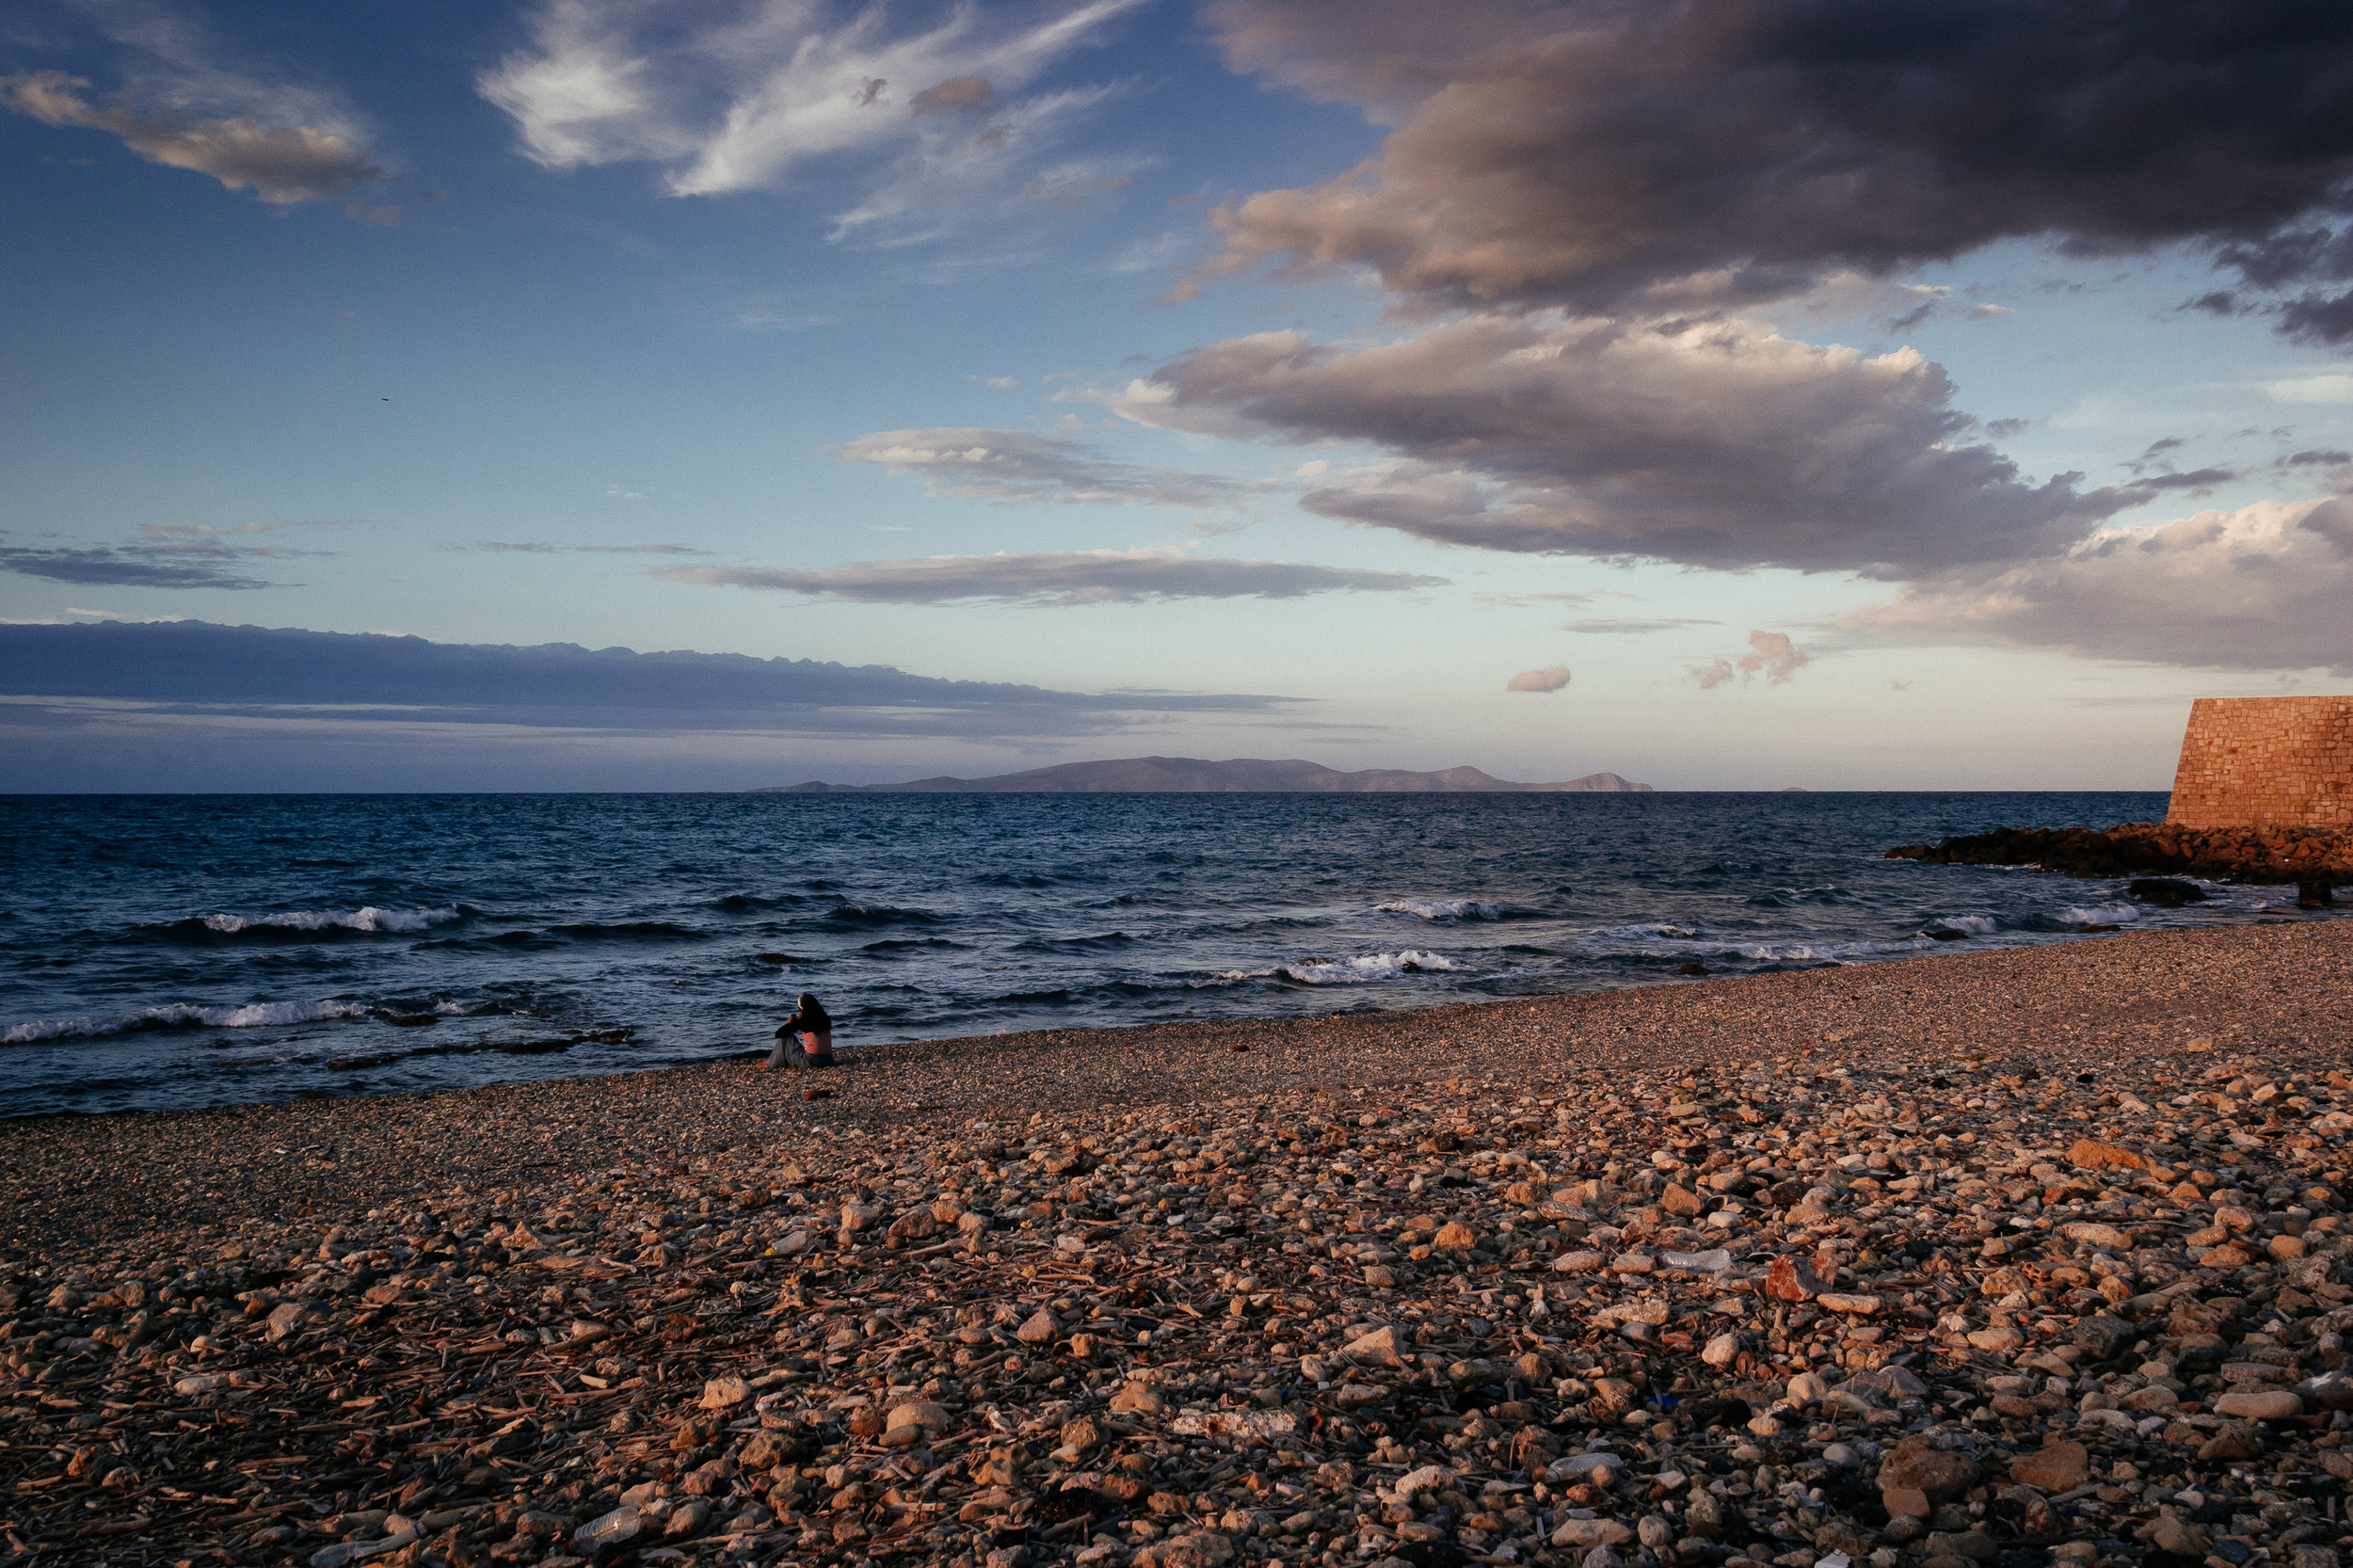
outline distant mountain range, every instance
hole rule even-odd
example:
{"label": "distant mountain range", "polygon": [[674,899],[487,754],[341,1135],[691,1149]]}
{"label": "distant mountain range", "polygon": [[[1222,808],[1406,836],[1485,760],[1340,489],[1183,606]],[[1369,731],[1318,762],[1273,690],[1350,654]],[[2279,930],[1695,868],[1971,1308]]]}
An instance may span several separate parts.
{"label": "distant mountain range", "polygon": [[1178,758],[1148,757],[1065,764],[976,779],[940,776],[896,784],[844,786],[815,781],[752,791],[760,793],[1010,792],[1093,793],[1105,792],[1651,792],[1654,788],[1606,771],[1561,782],[1531,783],[1503,780],[1467,765],[1435,772],[1381,769],[1342,772],[1302,760],[1235,760],[1221,761]]}

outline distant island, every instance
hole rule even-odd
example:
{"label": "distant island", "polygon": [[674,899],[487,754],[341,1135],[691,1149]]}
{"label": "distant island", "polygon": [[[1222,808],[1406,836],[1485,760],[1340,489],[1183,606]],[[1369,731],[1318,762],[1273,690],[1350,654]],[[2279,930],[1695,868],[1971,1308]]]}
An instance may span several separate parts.
{"label": "distant island", "polygon": [[1499,779],[1468,765],[1433,772],[1385,769],[1342,772],[1305,760],[1240,759],[1222,761],[1179,758],[1148,757],[1064,764],[977,779],[939,776],[895,784],[847,786],[816,781],[754,790],[755,793],[1010,792],[1653,792],[1653,787],[1605,771],[1567,781],[1529,783]]}

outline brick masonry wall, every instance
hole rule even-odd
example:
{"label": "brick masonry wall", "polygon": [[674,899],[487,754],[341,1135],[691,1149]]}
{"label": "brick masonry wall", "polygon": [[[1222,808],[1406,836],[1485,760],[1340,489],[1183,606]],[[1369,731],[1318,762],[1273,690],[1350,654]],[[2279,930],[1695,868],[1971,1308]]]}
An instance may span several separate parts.
{"label": "brick masonry wall", "polygon": [[2353,696],[2200,699],[2193,702],[2167,820],[2195,828],[2288,826],[2353,828]]}

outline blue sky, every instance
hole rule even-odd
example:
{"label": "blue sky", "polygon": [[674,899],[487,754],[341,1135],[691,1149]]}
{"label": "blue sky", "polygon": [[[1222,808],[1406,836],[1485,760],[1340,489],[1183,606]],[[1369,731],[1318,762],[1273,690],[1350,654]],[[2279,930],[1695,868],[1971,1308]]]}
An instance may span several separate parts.
{"label": "blue sky", "polygon": [[[1341,767],[1475,765],[1525,779],[1611,769],[1670,788],[2165,787],[2190,696],[2340,689],[2353,674],[2353,448],[2351,115],[2327,96],[2353,44],[2343,15],[2152,3],[2106,36],[2077,38],[2063,5],[1950,8],[1946,30],[1822,31],[1840,6],[1724,6],[1470,5],[1451,8],[1246,1],[965,7],[600,0],[489,8],[78,4],[20,8],[0,41],[0,150],[11,201],[0,275],[0,556],[8,788],[710,787],[995,772],[1107,754],[1305,756]],[[173,620],[502,648],[558,644],[897,669],[893,697],[631,708],[573,691],[615,667],[478,652],[479,701],[321,685],[322,644],[212,639],[218,700],[187,688],[188,642],[64,629]],[[1882,100],[1873,77],[1926,72],[1973,114]]]}

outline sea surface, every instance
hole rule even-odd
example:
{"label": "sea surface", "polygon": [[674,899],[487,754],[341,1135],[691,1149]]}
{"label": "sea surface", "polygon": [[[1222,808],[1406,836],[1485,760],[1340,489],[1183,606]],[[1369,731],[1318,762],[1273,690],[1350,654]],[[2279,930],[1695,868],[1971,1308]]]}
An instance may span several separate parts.
{"label": "sea surface", "polygon": [[0,1115],[115,1111],[386,1093],[666,1066],[762,1048],[802,989],[817,992],[837,1020],[837,1047],[1012,1031],[1422,1007],[1484,999],[1684,982],[1681,965],[1740,975],[2102,936],[2084,926],[2144,927],[2334,918],[2296,911],[2290,888],[2216,888],[2213,903],[2169,911],[2134,904],[2120,882],[1883,860],[1887,846],[2004,825],[2108,824],[2162,818],[2164,793],[1662,793],[1614,795],[593,795],[6,797],[0,819]]}

